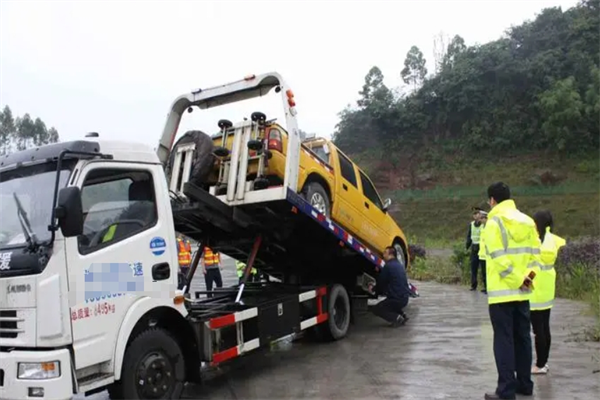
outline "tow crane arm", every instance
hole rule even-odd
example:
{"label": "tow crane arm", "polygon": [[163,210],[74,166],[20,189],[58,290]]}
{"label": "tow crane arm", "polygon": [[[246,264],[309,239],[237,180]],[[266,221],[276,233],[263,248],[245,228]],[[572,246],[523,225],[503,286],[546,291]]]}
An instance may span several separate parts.
{"label": "tow crane arm", "polygon": [[281,93],[285,114],[286,126],[288,133],[288,143],[284,187],[289,187],[295,191],[297,186],[300,147],[301,143],[299,136],[296,114],[294,95],[279,73],[272,72],[258,75],[249,75],[242,80],[205,89],[199,89],[180,96],[172,103],[157,149],[157,154],[161,163],[166,166],[174,143],[182,116],[185,110],[195,106],[201,109],[206,109],[263,96],[275,88],[276,92]]}

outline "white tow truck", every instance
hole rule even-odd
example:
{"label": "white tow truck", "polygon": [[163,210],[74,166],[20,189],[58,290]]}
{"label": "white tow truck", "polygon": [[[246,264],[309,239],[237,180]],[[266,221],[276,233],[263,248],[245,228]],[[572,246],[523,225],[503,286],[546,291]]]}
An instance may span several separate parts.
{"label": "white tow truck", "polygon": [[[365,304],[370,295],[364,289],[384,262],[338,225],[314,209],[296,192],[300,146],[293,93],[278,73],[269,73],[182,95],[171,106],[157,151],[142,144],[99,140],[98,135],[17,152],[0,158],[0,192],[2,199],[0,226],[0,399],[69,399],[79,393],[92,394],[108,388],[112,399],[163,399],[180,397],[186,382],[200,382],[203,365],[215,365],[268,345],[276,339],[309,330],[322,339],[337,340],[347,335],[354,305]],[[213,187],[204,187],[192,182],[196,149],[193,143],[173,147],[182,114],[195,108],[204,109],[264,95],[272,90],[281,94],[289,137],[284,185],[257,188],[247,180],[248,146],[257,122],[249,119],[229,127],[235,143],[227,164],[222,166],[223,180],[229,183],[227,193],[217,195]],[[248,259],[243,283],[216,291],[211,298],[203,292],[190,293],[190,284],[202,252],[197,252],[187,277],[178,274],[176,231],[236,259]],[[245,283],[252,266],[279,277],[279,282]],[[309,257],[307,249],[318,252],[319,257]]]}

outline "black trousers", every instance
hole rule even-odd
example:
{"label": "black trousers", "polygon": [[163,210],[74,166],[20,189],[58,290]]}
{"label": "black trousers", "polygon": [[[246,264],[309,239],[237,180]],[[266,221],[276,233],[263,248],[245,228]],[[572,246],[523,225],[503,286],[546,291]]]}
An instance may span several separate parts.
{"label": "black trousers", "polygon": [[543,368],[547,363],[549,356],[551,342],[550,323],[550,313],[551,309],[546,309],[548,310],[531,311],[531,322],[535,338],[536,360],[536,366],[539,368]]}
{"label": "black trousers", "polygon": [[489,305],[489,313],[494,332],[493,347],[498,375],[496,393],[502,398],[515,398],[517,392],[527,394],[533,393],[533,383],[531,379],[532,347],[530,333],[530,310],[529,301],[516,301],[512,302]]}
{"label": "black trousers", "polygon": [[486,265],[486,261],[484,260],[480,260],[481,271],[482,275],[483,287],[484,290],[487,290],[487,284]]}
{"label": "black trousers", "polygon": [[471,288],[476,290],[478,283],[478,277],[480,262],[478,254],[479,250],[479,245],[474,243],[471,247],[470,263],[471,269]]}
{"label": "black trousers", "polygon": [[405,315],[403,310],[408,303],[408,297],[401,299],[393,299],[387,298],[374,306],[372,310],[374,314],[383,319],[391,323],[396,321],[396,320],[400,314],[403,318]]}
{"label": "black trousers", "polygon": [[[223,286],[221,274],[219,268],[211,268],[206,270],[205,278],[206,290],[211,292],[213,289],[213,283],[215,283],[217,288],[221,288]],[[206,297],[213,297],[212,293],[208,293]]]}

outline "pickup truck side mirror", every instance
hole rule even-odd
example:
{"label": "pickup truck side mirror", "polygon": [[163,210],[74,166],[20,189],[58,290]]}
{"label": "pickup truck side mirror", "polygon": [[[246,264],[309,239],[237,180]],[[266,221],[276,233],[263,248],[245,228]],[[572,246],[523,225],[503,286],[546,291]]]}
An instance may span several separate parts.
{"label": "pickup truck side mirror", "polygon": [[383,203],[383,210],[387,212],[389,208],[392,203],[392,200],[390,198],[386,198]]}
{"label": "pickup truck side mirror", "polygon": [[55,215],[59,222],[62,233],[64,237],[73,237],[81,235],[83,232],[83,216],[81,192],[79,187],[68,187],[60,189],[58,196],[57,206],[55,209]]}

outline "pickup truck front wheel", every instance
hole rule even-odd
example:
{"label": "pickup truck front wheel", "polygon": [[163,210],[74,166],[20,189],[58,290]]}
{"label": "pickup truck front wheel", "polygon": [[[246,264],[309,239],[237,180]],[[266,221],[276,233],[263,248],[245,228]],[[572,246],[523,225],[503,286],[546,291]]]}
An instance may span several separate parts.
{"label": "pickup truck front wheel", "polygon": [[317,182],[309,182],[304,188],[302,192],[303,196],[309,203],[313,207],[319,212],[323,214],[330,219],[331,215],[331,204],[328,193],[321,184]]}
{"label": "pickup truck front wheel", "polygon": [[393,246],[396,251],[397,255],[397,259],[404,267],[406,270],[407,264],[407,259],[403,247],[397,239],[395,242],[394,240]]}

